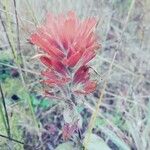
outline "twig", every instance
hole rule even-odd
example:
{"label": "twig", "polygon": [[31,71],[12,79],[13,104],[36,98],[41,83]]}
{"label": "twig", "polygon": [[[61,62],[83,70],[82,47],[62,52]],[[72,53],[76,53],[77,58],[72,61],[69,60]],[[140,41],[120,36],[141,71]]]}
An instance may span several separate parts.
{"label": "twig", "polygon": [[19,26],[18,15],[16,5],[16,0],[13,0],[14,4],[15,12],[16,26],[17,34],[17,48],[20,53],[20,57],[22,61],[23,64],[23,57],[21,51],[20,37]]}
{"label": "twig", "polygon": [[10,140],[20,144],[24,145],[24,143],[15,139],[9,137],[4,135],[0,134],[0,137],[2,137]]}

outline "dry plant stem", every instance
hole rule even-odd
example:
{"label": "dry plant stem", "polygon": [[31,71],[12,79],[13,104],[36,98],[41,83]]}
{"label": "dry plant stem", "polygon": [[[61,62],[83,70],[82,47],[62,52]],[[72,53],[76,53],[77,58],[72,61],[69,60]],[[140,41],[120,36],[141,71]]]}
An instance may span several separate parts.
{"label": "dry plant stem", "polygon": [[[24,21],[32,25],[34,25],[34,23],[24,18],[23,17],[18,15],[18,17],[20,21]],[[7,12],[12,18],[15,14],[11,13],[12,12]],[[7,13],[5,12],[7,11],[0,8],[0,12],[2,12]],[[1,3],[0,2],[0,4],[1,4]]]}
{"label": "dry plant stem", "polygon": [[[24,68],[26,69],[26,67],[23,55],[21,49],[20,37],[19,24],[18,14],[17,9],[16,0],[13,0],[14,4],[15,13],[16,25],[17,39],[17,46],[18,54],[20,54],[20,57]],[[26,71],[25,74],[27,75]]]}
{"label": "dry plant stem", "polygon": [[[100,105],[103,98],[104,94],[107,84],[108,80],[107,82],[108,79],[105,79],[103,89],[102,89],[100,97],[96,106],[95,110],[92,115],[89,125],[87,133],[85,137],[84,144],[83,142],[84,148],[86,150],[88,149],[88,145],[90,142],[90,137],[92,133],[92,129],[93,129],[96,118],[98,114]],[[115,52],[112,62],[110,65],[107,78],[108,78],[112,69],[113,64],[116,56],[117,52]]]}
{"label": "dry plant stem", "polygon": [[5,12],[6,18],[6,27],[4,23],[2,20],[2,15],[1,18],[2,23],[3,22],[3,27],[6,34],[7,39],[9,44],[12,51],[12,52],[14,59],[17,59],[17,54],[15,49],[15,45],[13,41],[14,41],[12,33],[12,28],[10,15],[8,14],[10,6],[10,1],[8,0],[4,0],[2,3],[2,5],[4,9],[5,11],[6,9],[6,14]]}
{"label": "dry plant stem", "polygon": [[[16,55],[17,52],[15,48],[15,43],[13,39],[13,36],[11,32],[11,24],[10,26],[11,18],[9,17],[9,13],[8,15],[7,12],[9,8],[9,4],[8,0],[5,0],[5,3],[3,4],[6,9],[6,20],[8,24],[8,28],[9,32],[7,30],[4,24],[4,22],[3,24],[4,26],[3,26],[5,29],[6,36],[8,41],[10,45],[11,50],[12,48],[12,53],[13,51],[15,55],[14,58],[15,62],[18,68],[18,69],[21,79],[23,86],[24,89],[27,95],[27,97],[26,95],[27,100],[31,113],[33,121],[36,127],[37,128],[38,128],[38,124],[35,116],[33,107],[32,106],[32,102],[31,104],[32,99],[28,93],[28,92],[24,79],[21,67],[19,63],[18,58]],[[2,22],[4,21],[2,21],[2,17],[0,16],[1,18],[0,18]]]}
{"label": "dry plant stem", "polygon": [[1,23],[6,35],[6,37],[8,41],[10,47],[12,51],[13,57],[16,58],[16,55],[14,49],[12,45],[8,34],[3,20],[2,19],[1,13],[0,12],[0,17]]}
{"label": "dry plant stem", "polygon": [[15,12],[16,26],[17,38],[17,49],[20,53],[20,57],[22,61],[22,65],[23,63],[23,58],[21,50],[20,37],[19,26],[18,15],[16,5],[16,0],[13,0],[14,4]]}
{"label": "dry plant stem", "polygon": [[3,107],[1,101],[0,104],[0,115],[2,119],[6,132],[7,133],[8,133],[7,130],[7,124],[5,118],[5,116],[3,112]]}
{"label": "dry plant stem", "polygon": [[131,4],[128,11],[127,17],[125,21],[124,27],[122,31],[121,37],[122,39],[122,36],[125,31],[129,20],[131,15],[131,13],[134,7],[135,1],[136,0],[132,0]]}
{"label": "dry plant stem", "polygon": [[[120,136],[116,135],[121,138],[122,137],[124,137],[124,133],[117,127],[115,126],[117,125],[115,125],[109,120],[105,117],[99,112],[98,115],[99,117],[105,120],[108,124],[108,126],[109,124],[111,128],[112,126],[113,131],[117,133],[119,133]],[[90,105],[91,104],[85,103],[85,107],[91,111],[93,113],[95,110],[95,108]],[[130,143],[129,140],[128,143]]]}
{"label": "dry plant stem", "polygon": [[30,3],[29,0],[26,0],[26,4],[28,7],[28,9],[31,15],[35,25],[39,24],[38,23],[38,21],[33,10],[33,8],[32,8]]}
{"label": "dry plant stem", "polygon": [[[150,83],[150,81],[142,75],[137,74],[127,69],[123,66],[121,65],[119,65],[116,63],[115,62],[113,66],[116,67],[116,68],[121,70],[135,77],[137,77],[141,78],[145,81],[149,83]],[[100,60],[101,59],[103,61],[108,62],[106,63],[110,63],[112,62],[108,59],[104,58],[100,56],[98,56]]]}
{"label": "dry plant stem", "polygon": [[2,87],[0,82],[0,91],[2,99],[2,103],[4,108],[5,115],[7,126],[7,133],[9,138],[11,138],[11,134],[10,129],[9,119],[6,106],[5,100],[2,88]]}

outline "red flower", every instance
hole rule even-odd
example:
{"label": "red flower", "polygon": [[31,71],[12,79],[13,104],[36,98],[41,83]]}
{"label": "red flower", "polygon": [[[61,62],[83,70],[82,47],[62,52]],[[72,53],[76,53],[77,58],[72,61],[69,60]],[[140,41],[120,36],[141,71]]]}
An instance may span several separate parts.
{"label": "red flower", "polygon": [[90,81],[90,75],[89,71],[88,62],[95,57],[96,51],[99,47],[95,33],[95,30],[97,22],[95,18],[90,18],[83,20],[78,19],[74,12],[68,12],[67,16],[61,15],[55,16],[51,14],[48,15],[43,25],[37,28],[35,32],[31,35],[30,39],[31,43],[37,45],[42,51],[43,49],[44,56],[40,56],[41,61],[47,68],[43,75],[46,76],[47,80],[45,82],[52,85],[52,84],[57,85],[61,85],[72,82],[74,85],[79,84],[83,84],[84,88],[81,92],[89,93],[94,91],[96,87],[96,83],[94,81]]}

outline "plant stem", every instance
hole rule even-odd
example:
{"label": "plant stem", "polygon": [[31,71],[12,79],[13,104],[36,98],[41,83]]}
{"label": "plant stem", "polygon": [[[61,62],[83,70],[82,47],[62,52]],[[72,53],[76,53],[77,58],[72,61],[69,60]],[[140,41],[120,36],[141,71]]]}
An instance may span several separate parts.
{"label": "plant stem", "polygon": [[3,108],[1,102],[0,103],[0,115],[4,124],[4,125],[6,132],[7,133],[8,133],[7,128],[7,124],[5,118],[5,116],[3,112]]}
{"label": "plant stem", "polygon": [[1,137],[8,139],[17,143],[25,145],[24,144],[24,143],[15,139],[11,138],[10,138],[7,136],[0,134],[0,138]]}
{"label": "plant stem", "polygon": [[29,0],[26,0],[26,3],[28,7],[28,9],[30,13],[35,24],[36,26],[38,23],[38,21],[33,10],[33,8],[32,8],[30,3]]}
{"label": "plant stem", "polygon": [[[87,133],[84,140],[84,144],[82,145],[84,145],[84,149],[87,150],[88,149],[88,145],[90,142],[90,138],[92,133],[92,129],[93,129],[96,118],[98,114],[100,105],[102,101],[104,94],[107,84],[107,83],[108,82],[106,78],[104,84],[102,91],[101,90],[101,94],[100,97],[97,103],[95,110],[92,114],[92,117],[91,117]],[[109,69],[107,78],[108,78],[108,76],[109,76],[114,62],[117,52],[115,52],[112,62],[110,65]]]}
{"label": "plant stem", "polygon": [[2,99],[2,103],[4,108],[5,115],[7,126],[7,132],[9,139],[11,137],[10,128],[9,118],[8,115],[6,105],[4,96],[1,84],[0,85],[0,91]]}
{"label": "plant stem", "polygon": [[20,35],[19,26],[18,15],[17,10],[16,6],[17,8],[16,4],[16,0],[13,0],[14,4],[15,12],[16,26],[17,38],[17,50],[19,51],[21,60],[22,60],[22,65],[23,63],[23,57],[21,52],[20,39]]}
{"label": "plant stem", "polygon": [[8,41],[10,47],[12,51],[13,57],[16,58],[16,54],[13,46],[8,33],[6,27],[2,18],[2,16],[0,12],[0,17],[1,23],[6,35],[6,37]]}
{"label": "plant stem", "polygon": [[[28,92],[24,79],[21,66],[20,66],[18,58],[16,54],[17,54],[17,51],[15,47],[15,43],[13,39],[12,31],[11,27],[12,28],[10,23],[11,21],[11,19],[8,13],[9,7],[9,0],[5,0],[3,4],[6,11],[6,17],[7,21],[6,19],[8,26],[8,30],[6,27],[2,19],[2,18],[1,14],[0,17],[3,27],[5,31],[6,37],[7,39],[13,54],[14,54],[13,57],[14,55],[14,60],[16,64],[18,67],[18,69],[20,76],[23,86],[24,89],[27,95],[26,98],[27,96],[27,101],[29,106],[30,112],[31,110],[31,115],[34,123],[37,128],[38,128],[38,123],[37,123],[34,111],[34,109],[31,102],[32,100],[31,96],[28,93]],[[18,41],[17,47],[20,49],[20,42]],[[18,39],[19,37],[19,26],[17,27],[18,35]],[[17,21],[18,19],[16,15],[16,17],[16,22],[19,22]],[[16,4],[14,1],[14,5],[16,8]],[[17,16],[17,12],[15,12],[16,14]],[[16,24],[18,25],[20,24]],[[19,38],[18,40],[20,40]]]}

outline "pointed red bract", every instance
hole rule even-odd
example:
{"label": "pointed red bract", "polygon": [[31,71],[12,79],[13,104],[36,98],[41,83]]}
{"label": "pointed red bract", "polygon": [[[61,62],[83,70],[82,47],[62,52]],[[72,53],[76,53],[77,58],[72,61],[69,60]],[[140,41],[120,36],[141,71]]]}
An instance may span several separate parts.
{"label": "pointed red bract", "polygon": [[74,67],[78,62],[82,56],[83,51],[82,53],[82,51],[79,51],[75,53],[68,58],[70,59],[66,59],[66,65],[70,67]]}
{"label": "pointed red bract", "polygon": [[97,85],[95,81],[89,81],[85,83],[84,88],[83,90],[88,94],[93,92],[94,90],[95,92],[96,86]]}
{"label": "pointed red bract", "polygon": [[53,68],[55,70],[59,73],[63,75],[66,75],[67,74],[67,70],[65,66],[66,65],[64,65],[59,61],[51,59],[45,56],[41,56],[40,59],[44,65],[45,64],[48,68]]}
{"label": "pointed red bract", "polygon": [[73,82],[75,83],[79,83],[82,82],[82,83],[87,81],[88,79],[89,81],[89,74],[88,70],[89,72],[89,67],[87,66],[83,66],[79,68],[76,72],[73,78]]}
{"label": "pointed red bract", "polygon": [[84,95],[89,94],[95,91],[97,85],[95,81],[87,81],[82,89],[78,90],[80,89],[73,91],[78,94],[83,94]]}

